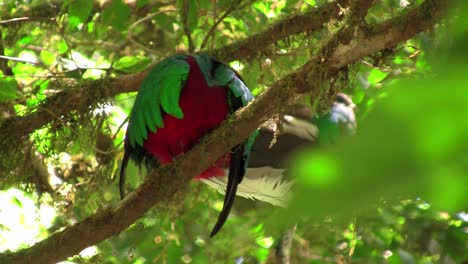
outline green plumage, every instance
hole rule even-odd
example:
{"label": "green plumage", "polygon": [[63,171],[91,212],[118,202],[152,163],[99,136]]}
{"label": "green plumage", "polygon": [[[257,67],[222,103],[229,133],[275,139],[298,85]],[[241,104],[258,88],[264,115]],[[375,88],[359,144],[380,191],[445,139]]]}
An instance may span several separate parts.
{"label": "green plumage", "polygon": [[190,68],[188,64],[185,60],[188,57],[185,55],[175,55],[164,60],[159,63],[149,72],[142,85],[136,98],[132,112],[130,116],[128,131],[128,136],[132,147],[138,145],[142,146],[144,141],[147,137],[147,129],[155,133],[158,127],[160,128],[164,127],[163,120],[163,116],[161,108],[167,113],[178,118],[183,118],[183,114],[179,104],[179,98],[182,89],[188,76]]}
{"label": "green plumage", "polygon": [[[142,146],[144,141],[147,137],[147,131],[156,132],[158,128],[164,127],[162,110],[166,113],[180,119],[185,116],[179,105],[179,98],[190,71],[190,67],[186,60],[189,55],[174,55],[160,62],[149,72],[140,89],[133,108],[129,121],[128,134],[131,146],[134,147],[137,145]],[[232,69],[225,65],[216,62],[206,55],[193,55],[204,76],[208,86],[228,86],[236,98],[240,97],[243,105],[245,105],[254,98],[248,89]]]}

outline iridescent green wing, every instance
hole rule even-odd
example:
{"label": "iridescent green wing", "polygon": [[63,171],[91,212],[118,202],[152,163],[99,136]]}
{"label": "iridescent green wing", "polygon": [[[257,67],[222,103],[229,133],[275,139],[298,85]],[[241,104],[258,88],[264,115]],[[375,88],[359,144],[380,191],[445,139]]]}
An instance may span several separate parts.
{"label": "iridescent green wing", "polygon": [[164,127],[163,118],[163,111],[170,115],[181,119],[184,115],[179,105],[179,99],[181,91],[185,84],[190,70],[190,67],[186,60],[187,55],[175,55],[163,60],[154,67],[148,74],[139,90],[130,116],[127,135],[129,138],[131,146],[135,148],[136,144],[141,146],[148,135],[148,129],[152,132],[156,132],[158,128]]}
{"label": "iridescent green wing", "polygon": [[[198,65],[203,73],[208,86],[228,86],[230,90],[236,98],[240,98],[243,106],[244,106],[254,98],[250,91],[243,81],[239,77],[233,69],[226,65],[212,59],[206,55],[202,54],[194,56],[196,60]],[[231,111],[233,112],[238,109],[234,107]]]}

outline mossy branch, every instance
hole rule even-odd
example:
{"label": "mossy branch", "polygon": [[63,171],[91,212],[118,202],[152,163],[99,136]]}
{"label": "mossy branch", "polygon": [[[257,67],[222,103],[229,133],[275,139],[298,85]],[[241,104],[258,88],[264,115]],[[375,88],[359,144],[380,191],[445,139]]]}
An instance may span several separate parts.
{"label": "mossy branch", "polygon": [[[434,19],[428,16],[425,7],[437,5],[440,9],[432,9],[437,15],[444,11],[445,0],[428,0],[424,4],[398,19],[398,23],[393,20],[380,24],[370,31],[360,26],[358,30],[351,29],[338,31],[337,35],[328,43],[323,46],[322,51],[334,51],[320,54],[300,68],[276,82],[250,104],[233,115],[230,119],[204,138],[203,143],[198,144],[184,155],[178,157],[174,163],[151,172],[144,183],[136,190],[115,206],[93,215],[74,225],[54,234],[31,247],[14,253],[0,254],[0,263],[53,263],[64,259],[69,256],[76,254],[86,247],[96,244],[113,235],[117,234],[126,228],[139,218],[156,203],[163,203],[169,201],[177,191],[183,188],[191,179],[205,168],[214,163],[217,158],[249,136],[252,131],[284,105],[293,102],[299,93],[319,94],[320,87],[311,85],[312,81],[324,72],[329,76],[333,76],[341,68],[377,51],[394,46],[398,42],[404,41],[418,33],[431,27]],[[345,43],[333,41],[350,32],[355,32],[352,39]],[[320,69],[315,66],[324,60],[326,61]]]}
{"label": "mossy branch", "polygon": [[[31,133],[54,120],[55,116],[65,116],[79,107],[83,98],[89,98],[96,101],[105,99],[107,98],[96,96],[88,96],[98,90],[107,90],[106,96],[112,96],[125,92],[137,91],[148,71],[121,76],[112,80],[105,85],[100,80],[87,83],[84,85],[74,85],[75,88],[62,91],[55,95],[51,96],[33,113],[23,116],[18,116],[12,117],[4,121],[0,126],[0,150],[7,150],[7,142],[22,140]],[[300,15],[296,15],[283,19],[263,32],[254,35],[246,39],[207,53],[225,62],[248,58],[257,55],[261,49],[275,43],[280,40],[292,35],[307,31],[313,31],[321,28],[323,24],[327,22],[331,19],[335,19],[339,17],[340,9],[338,4],[346,4],[349,0],[342,0],[332,3],[328,3],[318,8]],[[53,117],[50,112],[55,113]]]}

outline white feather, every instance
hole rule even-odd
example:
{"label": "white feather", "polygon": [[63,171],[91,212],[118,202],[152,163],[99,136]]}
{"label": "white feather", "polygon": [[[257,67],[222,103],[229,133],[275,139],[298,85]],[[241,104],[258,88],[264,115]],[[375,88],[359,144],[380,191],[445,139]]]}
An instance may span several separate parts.
{"label": "white feather", "polygon": [[[264,201],[277,206],[286,207],[290,196],[291,187],[294,185],[293,181],[287,181],[283,180],[285,169],[277,169],[270,167],[261,167],[257,168],[248,168],[241,183],[238,185],[237,195],[250,199]],[[202,182],[217,190],[224,195],[228,179],[227,175],[222,177],[214,177],[202,180]],[[228,170],[226,170],[226,175],[228,174]]]}

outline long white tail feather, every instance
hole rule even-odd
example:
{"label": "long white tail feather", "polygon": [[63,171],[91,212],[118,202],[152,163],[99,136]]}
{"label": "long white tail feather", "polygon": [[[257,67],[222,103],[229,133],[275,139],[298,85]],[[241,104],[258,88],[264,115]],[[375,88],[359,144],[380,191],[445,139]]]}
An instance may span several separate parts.
{"label": "long white tail feather", "polygon": [[[263,201],[276,206],[286,207],[289,200],[291,189],[295,182],[291,181],[287,181],[283,180],[283,177],[285,169],[277,169],[269,167],[260,167],[258,168],[248,168],[241,183],[238,185],[237,195],[250,199]],[[227,176],[222,177],[214,177],[202,180],[202,182],[218,190],[221,194],[225,193],[227,182]]]}

